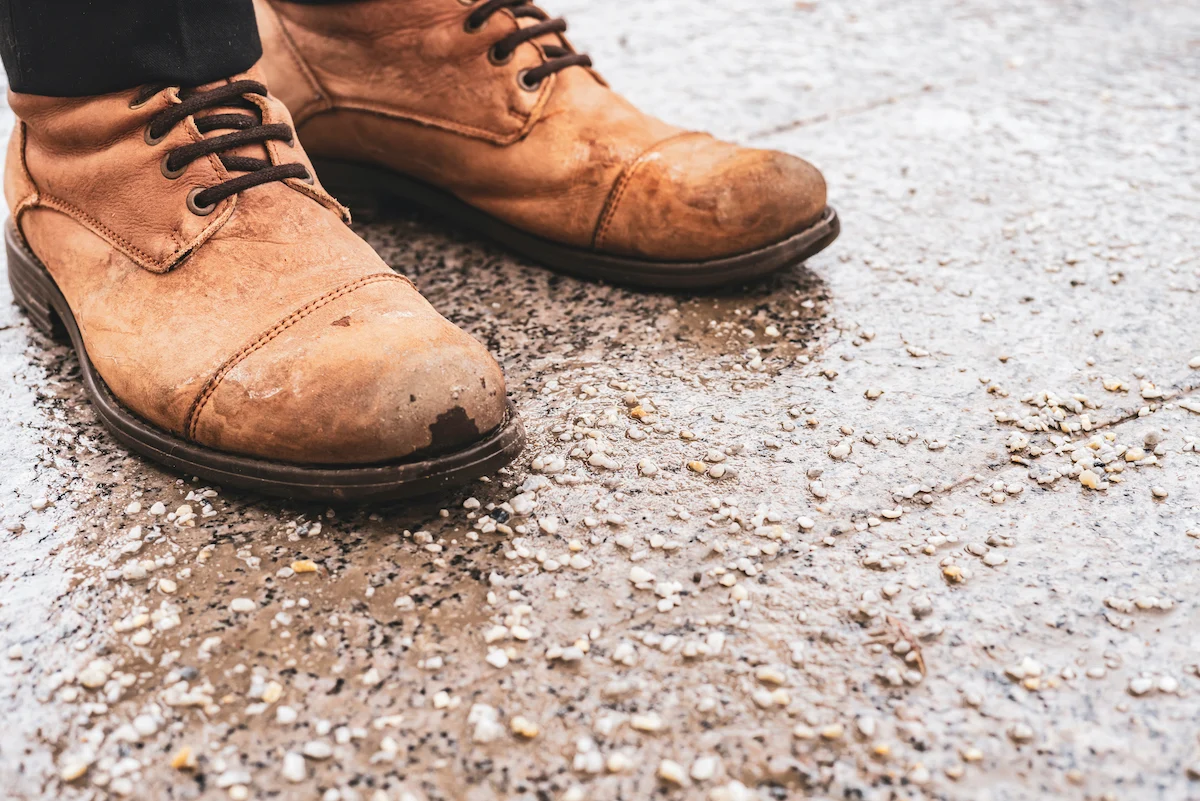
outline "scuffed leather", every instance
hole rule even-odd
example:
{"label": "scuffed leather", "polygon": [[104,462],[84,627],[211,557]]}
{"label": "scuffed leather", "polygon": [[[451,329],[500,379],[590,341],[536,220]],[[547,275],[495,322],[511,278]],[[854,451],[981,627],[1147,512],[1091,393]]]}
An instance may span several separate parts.
{"label": "scuffed leather", "polygon": [[376,165],[435,185],[508,224],[550,240],[618,255],[668,261],[705,260],[750,251],[779,241],[813,224],[825,209],[825,184],[816,168],[801,159],[778,152],[743,148],[703,135],[689,133],[644,114],[611,89],[590,69],[572,67],[548,77],[534,93],[520,88],[516,79],[521,70],[544,62],[542,44],[560,41],[550,34],[518,47],[509,63],[497,65],[488,60],[487,50],[514,28],[536,22],[501,11],[477,34],[463,28],[473,5],[454,0],[372,0],[329,6],[255,0],[264,52],[260,66],[292,110],[305,146],[314,156]]}
{"label": "scuffed leather", "polygon": [[9,140],[6,156],[6,168],[4,178],[4,188],[6,200],[14,214],[18,214],[21,207],[36,201],[37,189],[25,164],[25,144],[26,136],[24,123],[18,120],[15,124]]}
{"label": "scuffed leather", "polygon": [[[535,93],[518,87],[515,76],[521,70],[542,63],[536,46],[520,48],[507,65],[497,68],[487,59],[488,48],[518,27],[518,20],[507,10],[498,13],[476,34],[463,29],[468,9],[457,0],[368,0],[326,9],[298,4],[255,4],[264,46],[264,63],[269,80],[278,80],[287,98],[295,97],[296,56],[302,71],[308,72],[331,108],[345,109],[437,127],[471,138],[497,143],[514,142],[537,118],[550,87],[545,85]],[[320,109],[301,106],[296,122],[301,126]],[[498,69],[515,77],[501,86],[495,79]]]}
{"label": "scuffed leather", "polygon": [[[501,424],[506,406],[503,374],[484,347],[437,314],[406,278],[396,274],[339,218],[340,207],[319,188],[297,180],[259,185],[232,197],[206,218],[196,217],[184,205],[188,187],[213,185],[225,177],[218,160],[197,160],[178,180],[165,179],[158,167],[169,141],[182,142],[178,129],[160,146],[144,142],[145,109],[130,109],[131,93],[84,99],[58,99],[10,93],[10,102],[19,119],[6,164],[5,191],[22,236],[62,289],[80,329],[88,356],[121,405],[152,424],[198,443],[233,453],[306,464],[364,464],[402,459],[425,449],[454,448]],[[272,160],[308,162],[302,147],[281,142],[270,148]],[[269,97],[267,114],[285,120],[288,112]]]}
{"label": "scuffed leather", "polygon": [[[394,442],[405,442],[408,452],[464,444],[486,433],[502,421],[505,390],[501,370],[476,341],[441,318],[418,293],[397,285],[397,281],[367,281],[337,300],[299,317],[268,344],[237,360],[195,414],[192,436],[221,449],[242,452],[249,448],[269,449],[279,459],[304,462],[313,449],[357,455],[356,461],[375,462],[395,458]],[[259,416],[276,421],[268,430],[254,422]]]}
{"label": "scuffed leather", "polygon": [[677,136],[651,148],[629,165],[616,183],[594,234],[595,249],[654,259],[663,257],[663,233],[689,234],[670,243],[671,258],[678,260],[701,260],[727,252],[745,252],[779,240],[816,221],[824,211],[826,195],[824,179],[816,169],[804,161],[779,152],[745,148],[716,140],[704,133]]}

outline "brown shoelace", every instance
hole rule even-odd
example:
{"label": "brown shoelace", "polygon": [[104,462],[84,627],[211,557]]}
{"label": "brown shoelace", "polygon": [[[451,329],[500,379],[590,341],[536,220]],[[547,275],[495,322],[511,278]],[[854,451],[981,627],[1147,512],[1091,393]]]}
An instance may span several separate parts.
{"label": "brown shoelace", "polygon": [[[312,181],[312,176],[304,165],[297,163],[274,165],[267,160],[225,153],[240,146],[276,140],[292,143],[295,136],[290,126],[283,123],[263,124],[259,107],[244,98],[248,94],[268,95],[266,87],[257,81],[240,80],[205,91],[182,89],[179,94],[181,102],[170,106],[156,115],[146,129],[145,137],[147,144],[156,145],[180,122],[192,116],[201,135],[220,130],[233,131],[172,149],[163,158],[160,169],[167,178],[178,178],[194,160],[216,153],[227,171],[245,173],[208,188],[194,191],[188,198],[188,209],[201,216],[207,215],[225,198],[255,186],[291,178]],[[160,85],[142,87],[134,98],[133,105],[141,104],[167,87]],[[222,107],[244,108],[253,113],[218,113],[194,118],[201,111]]]}
{"label": "brown shoelace", "polygon": [[[568,27],[564,19],[551,19],[547,13],[525,0],[486,0],[468,15],[466,25],[467,32],[476,32],[482,29],[494,14],[507,7],[516,18],[531,18],[539,20],[537,24],[515,31],[499,41],[493,46],[489,55],[494,63],[505,63],[519,45],[547,34],[563,34]],[[543,45],[543,50],[548,59],[541,65],[521,72],[519,80],[523,88],[532,91],[538,88],[546,77],[572,66],[591,67],[593,62],[589,56],[558,45]]]}

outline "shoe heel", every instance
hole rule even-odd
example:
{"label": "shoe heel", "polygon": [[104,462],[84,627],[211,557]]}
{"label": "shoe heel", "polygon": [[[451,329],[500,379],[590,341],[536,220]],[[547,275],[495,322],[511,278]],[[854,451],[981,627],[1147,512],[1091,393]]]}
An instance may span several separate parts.
{"label": "shoe heel", "polygon": [[51,298],[53,291],[52,279],[34,260],[21,240],[11,220],[5,226],[8,278],[15,302],[26,314],[34,326],[45,335],[58,340],[67,340],[66,331],[52,305]]}
{"label": "shoe heel", "polygon": [[354,222],[359,223],[373,223],[384,217],[385,198],[383,194],[372,186],[369,179],[370,171],[357,165],[342,162],[314,159],[313,165],[322,186],[343,205],[350,209]]}

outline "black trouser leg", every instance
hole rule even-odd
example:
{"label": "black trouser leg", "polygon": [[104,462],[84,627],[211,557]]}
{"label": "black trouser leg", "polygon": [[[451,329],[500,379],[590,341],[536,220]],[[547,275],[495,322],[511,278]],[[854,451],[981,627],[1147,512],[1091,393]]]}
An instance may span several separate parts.
{"label": "black trouser leg", "polygon": [[0,0],[0,51],[11,88],[18,92],[62,97],[104,94],[153,83],[193,86],[216,80],[248,69],[262,56],[251,0]]}
{"label": "black trouser leg", "polygon": [[[12,90],[25,93],[65,97],[102,94],[154,83],[189,86],[211,82],[249,69],[262,55],[251,0],[0,0],[0,53]],[[306,4],[331,4],[355,0],[287,0]]]}

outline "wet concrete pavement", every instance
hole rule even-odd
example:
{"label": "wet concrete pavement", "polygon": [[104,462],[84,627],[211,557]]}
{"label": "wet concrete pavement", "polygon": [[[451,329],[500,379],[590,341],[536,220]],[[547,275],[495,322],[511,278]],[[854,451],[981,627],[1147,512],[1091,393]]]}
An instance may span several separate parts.
{"label": "wet concrete pavement", "polygon": [[485,342],[503,364],[532,443],[512,469],[454,494],[404,506],[327,510],[245,496],[169,475],[116,447],[85,402],[72,352],[36,334],[0,289],[3,466],[0,470],[0,793],[12,798],[637,799],[1200,799],[1200,375],[1200,255],[1199,12],[1193,4],[1052,3],[836,4],[772,0],[749,7],[656,0],[618,9],[575,0],[555,5],[613,85],[669,120],[806,156],[826,172],[844,236],[807,265],[740,291],[704,297],[638,293],[552,275],[432,221],[395,215],[360,231],[444,313]]}

